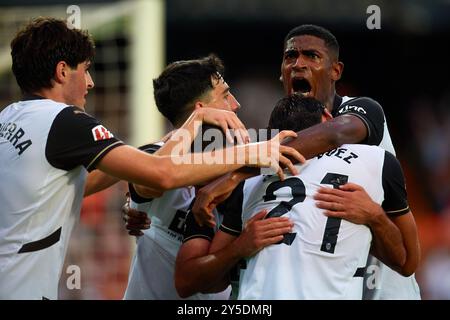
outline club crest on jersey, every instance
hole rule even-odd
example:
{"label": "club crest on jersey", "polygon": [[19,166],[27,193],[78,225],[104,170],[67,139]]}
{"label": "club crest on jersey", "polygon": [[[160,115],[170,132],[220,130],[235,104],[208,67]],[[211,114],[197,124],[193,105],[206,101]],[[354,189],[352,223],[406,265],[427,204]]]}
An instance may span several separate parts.
{"label": "club crest on jersey", "polygon": [[113,134],[102,125],[98,125],[92,129],[92,133],[95,141],[110,139],[110,138],[114,137]]}

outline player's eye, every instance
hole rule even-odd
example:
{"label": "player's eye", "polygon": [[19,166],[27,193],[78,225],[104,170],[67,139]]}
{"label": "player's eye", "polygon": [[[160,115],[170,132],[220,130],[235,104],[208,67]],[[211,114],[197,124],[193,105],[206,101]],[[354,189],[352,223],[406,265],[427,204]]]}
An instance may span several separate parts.
{"label": "player's eye", "polygon": [[308,57],[314,59],[319,58],[319,55],[314,51],[304,51],[303,54]]}
{"label": "player's eye", "polygon": [[295,50],[290,50],[286,52],[285,51],[284,58],[287,59],[293,59],[297,57],[298,56],[298,52]]}

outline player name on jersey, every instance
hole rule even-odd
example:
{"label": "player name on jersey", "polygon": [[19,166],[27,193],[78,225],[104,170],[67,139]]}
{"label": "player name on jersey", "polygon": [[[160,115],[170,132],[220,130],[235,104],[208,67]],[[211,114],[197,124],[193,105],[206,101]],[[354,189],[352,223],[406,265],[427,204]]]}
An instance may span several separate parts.
{"label": "player name on jersey", "polygon": [[10,122],[8,123],[0,123],[0,138],[3,138],[9,141],[15,148],[19,150],[18,155],[21,155],[26,149],[32,145],[32,141],[29,139],[26,140],[22,139],[25,134],[25,131],[14,123]]}
{"label": "player name on jersey", "polygon": [[345,162],[349,164],[351,164],[352,159],[355,159],[359,157],[356,153],[350,151],[346,148],[340,147],[318,155],[317,158],[320,159],[324,156],[332,157],[336,157],[343,160]]}

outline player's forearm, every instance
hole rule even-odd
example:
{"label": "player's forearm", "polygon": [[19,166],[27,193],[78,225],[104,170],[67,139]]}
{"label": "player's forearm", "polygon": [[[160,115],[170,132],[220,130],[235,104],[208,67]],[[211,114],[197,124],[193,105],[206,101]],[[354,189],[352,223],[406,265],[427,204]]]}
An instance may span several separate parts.
{"label": "player's forearm", "polygon": [[193,112],[191,115],[179,129],[173,132],[171,136],[165,143],[155,154],[158,155],[170,155],[174,154],[183,155],[187,154],[190,150],[191,145],[198,133],[202,124],[202,118],[200,112]]}
{"label": "player's forearm", "polygon": [[189,155],[181,157],[153,156],[128,146],[120,146],[107,153],[98,163],[97,167],[106,173],[119,179],[128,181],[132,183],[150,187],[161,191],[168,190],[184,186],[194,185],[211,179],[242,167],[244,164],[233,163],[231,164],[224,163],[211,165],[204,161],[199,164],[193,162]]}
{"label": "player's forearm", "polygon": [[207,293],[223,291],[229,283],[228,273],[239,261],[242,257],[237,252],[232,244],[230,244],[220,251],[203,256],[189,259],[176,264],[177,266],[175,272],[175,284],[178,294],[183,298],[188,297],[196,293],[201,292]]}
{"label": "player's forearm", "polygon": [[344,144],[359,143],[365,139],[367,135],[367,129],[361,120],[355,116],[348,115],[337,117],[323,123],[310,127],[299,132],[297,132],[298,137],[282,144],[292,147],[298,151],[307,159],[313,158],[319,154],[332,150]]}
{"label": "player's forearm", "polygon": [[418,237],[417,230],[414,218],[411,211],[401,216],[395,217],[392,218],[393,223],[398,227],[402,235],[403,240],[406,251],[406,261],[405,263],[399,272],[405,276],[409,276],[413,274],[416,270],[419,264],[420,260],[420,245]]}
{"label": "player's forearm", "polygon": [[88,196],[101,191],[108,188],[121,180],[109,175],[99,170],[95,170],[90,172],[87,178],[84,191],[84,197]]}
{"label": "player's forearm", "polygon": [[162,196],[164,194],[162,190],[158,189],[135,184],[133,184],[133,186],[137,194],[142,197],[145,198],[149,199],[158,198]]}
{"label": "player's forearm", "polygon": [[[171,171],[174,177],[170,189],[182,186],[200,184],[227,173],[241,168],[247,165],[258,166],[262,166],[262,157],[258,156],[264,154],[264,150],[259,150],[268,146],[264,143],[252,144],[247,144],[209,152],[189,154],[178,157],[171,157],[174,161],[174,165]],[[254,173],[242,173],[242,176],[252,176]]]}
{"label": "player's forearm", "polygon": [[401,273],[406,261],[406,251],[401,233],[395,224],[391,221],[380,207],[380,211],[371,221],[369,225],[373,233],[372,248],[372,254],[393,269],[400,273]]}

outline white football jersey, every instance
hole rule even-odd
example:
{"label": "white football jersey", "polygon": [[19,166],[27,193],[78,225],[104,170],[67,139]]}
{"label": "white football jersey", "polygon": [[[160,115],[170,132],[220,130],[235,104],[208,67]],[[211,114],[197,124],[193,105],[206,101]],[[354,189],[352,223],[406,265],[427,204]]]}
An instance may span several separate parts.
{"label": "white football jersey", "polygon": [[[293,232],[285,236],[282,243],[266,247],[248,260],[246,268],[241,270],[239,293],[239,299],[362,299],[364,269],[371,244],[371,233],[368,227],[351,223],[345,220],[326,217],[321,210],[316,207],[313,197],[319,187],[323,186],[336,187],[350,181],[363,186],[375,202],[382,204],[385,198],[382,179],[391,179],[382,175],[387,166],[400,170],[398,162],[392,155],[377,147],[364,145],[345,145],[308,161],[305,165],[299,166],[300,175],[290,176],[284,181],[279,181],[278,176],[258,176],[246,181],[243,188],[242,209],[237,211],[242,214],[242,226],[254,215],[263,209],[269,210],[268,216],[285,216],[294,222]],[[222,231],[238,229],[232,224],[228,222],[226,214]],[[403,209],[407,207],[405,196],[395,204]],[[396,194],[402,190],[389,192]]]}
{"label": "white football jersey", "polygon": [[100,131],[104,134],[95,138],[96,129],[103,128],[94,118],[87,115],[80,109],[46,99],[35,99],[14,103],[3,110],[0,114],[0,210],[0,299],[56,299],[59,278],[61,273],[69,239],[73,227],[79,216],[87,170],[95,168],[95,163],[113,147],[122,143],[113,138],[109,131]]}
{"label": "white football jersey", "polygon": [[[137,238],[137,248],[132,261],[127,288],[124,297],[126,299],[175,300],[181,299],[177,293],[174,283],[174,272],[176,256],[182,243],[184,226],[187,211],[195,196],[195,191],[193,187],[185,187],[164,192],[162,197],[154,199],[144,199],[131,192],[132,199],[131,207],[148,214],[151,220],[150,228],[143,231],[144,235]],[[196,294],[186,299],[189,300],[222,299],[228,299],[230,292],[230,288],[220,293],[214,294]],[[149,152],[154,151],[158,148],[151,147],[143,149]]]}
{"label": "white football jersey", "polygon": [[[421,300],[420,290],[414,275],[407,277],[401,275],[384,264],[380,260],[369,254],[364,282],[364,299],[369,300],[383,299]],[[333,112],[333,116],[349,113],[357,116],[362,119],[368,129],[369,140],[370,144],[377,145],[395,155],[395,151],[387,125],[387,122],[381,106],[370,98],[357,98],[344,96],[339,106],[335,105]]]}

